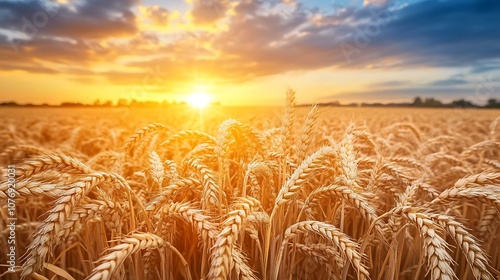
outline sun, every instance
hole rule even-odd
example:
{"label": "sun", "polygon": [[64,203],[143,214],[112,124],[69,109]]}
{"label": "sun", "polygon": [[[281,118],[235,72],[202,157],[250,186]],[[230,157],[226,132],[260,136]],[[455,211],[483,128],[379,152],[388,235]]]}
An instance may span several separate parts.
{"label": "sun", "polygon": [[211,95],[208,94],[204,92],[193,92],[188,98],[187,102],[192,106],[197,108],[202,109],[206,107],[210,103],[212,99]]}

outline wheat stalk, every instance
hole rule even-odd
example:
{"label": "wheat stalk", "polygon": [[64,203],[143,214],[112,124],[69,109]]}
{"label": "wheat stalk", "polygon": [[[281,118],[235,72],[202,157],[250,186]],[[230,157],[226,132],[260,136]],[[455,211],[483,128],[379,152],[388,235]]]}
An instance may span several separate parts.
{"label": "wheat stalk", "polygon": [[436,280],[440,279],[449,280],[455,279],[456,275],[451,267],[453,262],[452,258],[447,251],[448,245],[444,239],[437,234],[441,227],[433,221],[427,214],[420,212],[418,208],[406,207],[402,207],[393,213],[396,214],[399,212],[410,222],[417,228],[423,239],[424,247],[424,253],[427,259],[428,265],[428,269],[431,279]]}
{"label": "wheat stalk", "polygon": [[155,235],[150,233],[135,233],[127,237],[120,240],[121,244],[115,246],[109,249],[108,254],[102,257],[97,261],[101,264],[94,269],[91,274],[85,279],[90,280],[107,280],[111,279],[127,258],[134,253],[146,249],[159,249],[168,248],[174,251],[180,257],[184,267],[187,267],[187,263],[177,250],[170,243]]}
{"label": "wheat stalk", "polygon": [[324,238],[332,243],[339,248],[340,253],[346,256],[358,273],[358,279],[369,279],[369,274],[362,262],[362,254],[360,253],[358,244],[353,241],[343,233],[338,230],[335,226],[326,223],[315,221],[304,221],[291,225],[285,232],[281,247],[278,254],[276,268],[273,279],[278,279],[281,260],[286,246],[291,239],[296,237],[299,233],[314,233]]}
{"label": "wheat stalk", "polygon": [[239,200],[232,205],[233,210],[228,213],[228,216],[221,225],[222,231],[218,234],[216,242],[212,249],[211,256],[211,266],[208,275],[207,274],[208,279],[227,279],[231,268],[233,267],[233,261],[232,254],[240,232],[244,224],[247,217],[253,212],[261,206],[258,201],[252,198],[239,198]]}

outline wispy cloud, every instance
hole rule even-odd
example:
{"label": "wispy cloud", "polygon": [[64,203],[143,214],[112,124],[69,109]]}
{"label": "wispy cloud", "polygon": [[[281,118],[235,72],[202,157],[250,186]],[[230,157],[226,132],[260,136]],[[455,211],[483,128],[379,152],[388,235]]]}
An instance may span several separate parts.
{"label": "wispy cloud", "polygon": [[463,85],[468,84],[470,83],[465,79],[463,74],[457,74],[459,75],[454,75],[448,78],[434,81],[430,83],[430,85],[435,86],[444,86],[451,87]]}

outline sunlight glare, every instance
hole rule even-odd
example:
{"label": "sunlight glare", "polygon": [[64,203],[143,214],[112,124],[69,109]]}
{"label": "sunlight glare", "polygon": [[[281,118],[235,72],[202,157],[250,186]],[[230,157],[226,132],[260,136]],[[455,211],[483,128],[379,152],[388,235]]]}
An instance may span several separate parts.
{"label": "sunlight glare", "polygon": [[188,99],[188,103],[192,106],[197,108],[202,109],[205,107],[210,103],[212,99],[210,95],[204,92],[195,92],[191,94]]}

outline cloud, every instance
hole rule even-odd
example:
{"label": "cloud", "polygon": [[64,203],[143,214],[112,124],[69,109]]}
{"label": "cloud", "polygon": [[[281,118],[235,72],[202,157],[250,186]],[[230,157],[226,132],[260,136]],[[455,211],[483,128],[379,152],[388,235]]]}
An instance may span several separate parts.
{"label": "cloud", "polygon": [[[402,67],[429,66],[442,67],[452,67],[469,66],[474,63],[500,57],[500,49],[496,46],[500,45],[500,37],[492,35],[500,28],[500,22],[496,19],[500,14],[500,2],[485,0],[473,1],[461,0],[453,1],[423,1],[412,4],[398,10],[392,10],[390,14],[390,23],[385,27],[380,27],[380,35],[370,36],[367,31],[369,25],[358,26],[368,38],[368,46],[360,51],[359,55],[353,57],[355,64],[380,62],[385,58],[395,58],[399,60],[393,66]],[[359,36],[359,31],[353,36]],[[352,43],[356,37],[351,37]],[[377,20],[376,16],[373,20]]]}
{"label": "cloud", "polygon": [[364,0],[363,3],[363,5],[385,5],[389,3],[390,3],[391,0]]}
{"label": "cloud", "polygon": [[442,86],[451,87],[463,85],[468,84],[470,83],[465,79],[463,74],[457,74],[459,75],[454,75],[446,79],[437,80],[430,83],[431,86]]}
{"label": "cloud", "polygon": [[[228,30],[213,37],[213,48],[231,57],[230,61],[220,59],[219,64],[233,64],[238,60],[241,68],[245,68],[246,76],[254,77],[284,73],[291,71],[303,71],[330,67],[345,68],[381,68],[388,69],[430,67],[464,67],[483,61],[500,58],[500,37],[492,35],[500,28],[500,21],[495,20],[500,14],[500,5],[487,0],[470,1],[466,0],[422,1],[407,5],[368,5],[358,8],[351,7],[328,14],[307,9],[301,6],[289,13],[262,13],[262,7],[266,4],[261,1],[243,1],[234,8],[236,14],[231,19]],[[342,47],[351,47],[347,52]]]}
{"label": "cloud", "polygon": [[144,12],[145,14],[154,24],[159,25],[167,25],[168,23],[170,13],[167,9],[159,6],[146,6],[148,7],[144,7]]}
{"label": "cloud", "polygon": [[473,74],[479,74],[496,70],[500,69],[500,61],[490,61],[492,62],[484,63],[478,63],[471,67],[471,69],[470,73]]}
{"label": "cloud", "polygon": [[391,87],[397,87],[406,86],[410,84],[411,84],[411,82],[406,80],[389,80],[391,81],[387,81],[372,83],[368,86],[371,87],[382,88]]}
{"label": "cloud", "polygon": [[228,8],[229,4],[224,0],[194,0],[191,12],[193,18],[195,23],[200,24],[211,24],[224,17]]}
{"label": "cloud", "polygon": [[12,32],[20,33],[32,40],[35,36],[56,36],[70,38],[101,38],[134,34],[137,30],[134,20],[135,16],[131,9],[137,4],[136,0],[108,0],[104,1],[96,0],[87,0],[62,4],[46,0],[26,0],[22,1],[5,1],[0,7],[0,26]]}
{"label": "cloud", "polygon": [[242,1],[238,3],[234,9],[237,15],[251,16],[252,15],[256,14],[259,10],[263,3],[263,1],[259,0],[249,0],[245,1]]}

